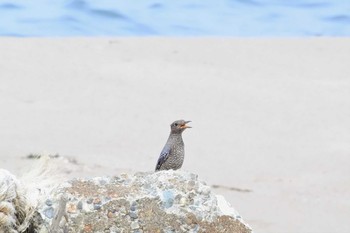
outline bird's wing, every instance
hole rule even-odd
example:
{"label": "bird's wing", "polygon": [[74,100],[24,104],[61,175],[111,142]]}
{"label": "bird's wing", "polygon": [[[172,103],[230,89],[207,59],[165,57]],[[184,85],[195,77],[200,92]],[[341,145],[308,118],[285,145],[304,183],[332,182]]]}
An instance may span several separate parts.
{"label": "bird's wing", "polygon": [[156,167],[156,171],[160,170],[161,167],[168,158],[171,150],[171,147],[167,145],[165,145],[159,157]]}

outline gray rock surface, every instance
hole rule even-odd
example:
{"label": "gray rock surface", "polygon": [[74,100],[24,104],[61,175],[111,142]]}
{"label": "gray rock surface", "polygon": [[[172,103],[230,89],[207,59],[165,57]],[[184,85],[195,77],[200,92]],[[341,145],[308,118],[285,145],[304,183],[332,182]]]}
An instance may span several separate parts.
{"label": "gray rock surface", "polygon": [[41,233],[48,232],[128,232],[139,233],[204,232],[213,233],[217,232],[240,233],[248,233],[252,231],[249,225],[245,224],[233,208],[221,197],[217,197],[206,184],[198,180],[197,175],[181,171],[169,171],[138,173],[134,175],[123,174],[115,177],[100,177],[87,180],[79,179],[72,180],[63,184],[52,192],[44,202],[39,206],[34,225],[38,227],[37,231]]}

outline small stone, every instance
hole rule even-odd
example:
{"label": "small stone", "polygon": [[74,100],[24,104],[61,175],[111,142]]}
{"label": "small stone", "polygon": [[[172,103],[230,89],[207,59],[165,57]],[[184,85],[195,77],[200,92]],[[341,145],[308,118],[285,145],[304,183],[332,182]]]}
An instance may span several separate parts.
{"label": "small stone", "polygon": [[180,204],[180,206],[184,207],[187,203],[187,198],[183,197],[182,197],[179,202]]}
{"label": "small stone", "polygon": [[165,208],[169,208],[173,206],[174,200],[174,196],[173,191],[169,190],[165,190],[163,193],[163,200],[164,206]]}
{"label": "small stone", "polygon": [[101,199],[100,198],[96,198],[93,200],[93,204],[101,204]]}
{"label": "small stone", "polygon": [[192,173],[191,172],[190,177],[192,180],[197,180],[198,176],[198,175]]}
{"label": "small stone", "polygon": [[140,227],[138,223],[139,222],[133,221],[130,226],[132,226],[130,227],[134,230],[139,228]]}
{"label": "small stone", "polygon": [[196,182],[192,180],[190,180],[187,184],[189,189],[190,189],[194,187],[195,187]]}
{"label": "small stone", "polygon": [[70,213],[76,213],[77,212],[77,208],[75,204],[73,203],[68,203],[67,206],[67,212]]}
{"label": "small stone", "polygon": [[94,204],[93,206],[94,210],[100,210],[101,209],[101,205],[97,204]]}
{"label": "small stone", "polygon": [[202,190],[201,191],[202,194],[205,195],[209,195],[210,191],[210,188],[208,186],[204,186]]}
{"label": "small stone", "polygon": [[93,202],[93,198],[89,198],[86,202],[89,204],[91,204]]}
{"label": "small stone", "polygon": [[125,180],[126,179],[128,179],[128,174],[124,173],[120,174],[120,177]]}
{"label": "small stone", "polygon": [[192,231],[194,232],[198,232],[199,229],[199,225],[197,224],[196,223],[193,227]]}
{"label": "small stone", "polygon": [[118,211],[120,213],[123,215],[127,214],[126,213],[126,211],[125,207],[120,207]]}
{"label": "small stone", "polygon": [[48,199],[47,199],[45,203],[47,206],[52,206],[53,202],[52,204],[52,200]]}
{"label": "small stone", "polygon": [[182,225],[181,224],[180,228],[182,231],[183,232],[187,232],[187,230],[186,226]]}
{"label": "small stone", "polygon": [[99,181],[100,186],[101,185],[104,185],[108,182],[106,180],[102,179],[100,180]]}
{"label": "small stone", "polygon": [[92,225],[93,224],[87,224],[86,226],[85,224],[83,231],[86,232],[93,232]]}
{"label": "small stone", "polygon": [[131,222],[131,217],[128,215],[124,215],[124,219],[129,222],[130,220]]}
{"label": "small stone", "polygon": [[82,210],[83,208],[83,202],[81,201],[79,201],[77,205],[77,209]]}
{"label": "small stone", "polygon": [[129,215],[132,219],[134,219],[138,218],[138,215],[134,212],[130,212]]}
{"label": "small stone", "polygon": [[114,217],[114,213],[113,212],[109,210],[107,214],[108,219],[109,218],[113,218]]}
{"label": "small stone", "polygon": [[51,207],[48,208],[44,210],[44,214],[47,218],[52,219],[54,216],[54,209]]}

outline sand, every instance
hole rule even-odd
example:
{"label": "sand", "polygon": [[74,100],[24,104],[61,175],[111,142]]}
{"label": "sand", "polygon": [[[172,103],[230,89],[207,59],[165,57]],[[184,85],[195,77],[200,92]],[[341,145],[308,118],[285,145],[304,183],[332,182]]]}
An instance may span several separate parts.
{"label": "sand", "polygon": [[186,157],[183,169],[197,174],[210,185],[216,185],[215,192],[224,195],[256,232],[274,233],[279,232],[350,232],[350,194],[350,38],[274,39],[184,38],[72,38],[68,39],[0,38],[0,104],[1,108],[0,135],[0,166],[16,174],[23,172],[31,161],[23,158],[30,153],[40,153],[59,154],[76,160],[81,168],[70,174],[76,176],[114,175],[124,171],[131,172],[153,170],[159,154],[168,136],[170,123],[177,119],[192,120],[193,128],[185,131]]}

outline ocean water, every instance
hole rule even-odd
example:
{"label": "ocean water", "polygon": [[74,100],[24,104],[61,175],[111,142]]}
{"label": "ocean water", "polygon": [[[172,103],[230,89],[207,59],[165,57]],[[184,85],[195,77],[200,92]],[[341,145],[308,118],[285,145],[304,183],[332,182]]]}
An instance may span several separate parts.
{"label": "ocean water", "polygon": [[49,37],[64,36],[233,36],[237,37],[244,36],[251,37],[312,36],[350,36],[350,0],[217,0],[139,0],[135,1],[115,0],[29,0],[0,0],[0,36],[18,36],[22,37],[31,36]]}

